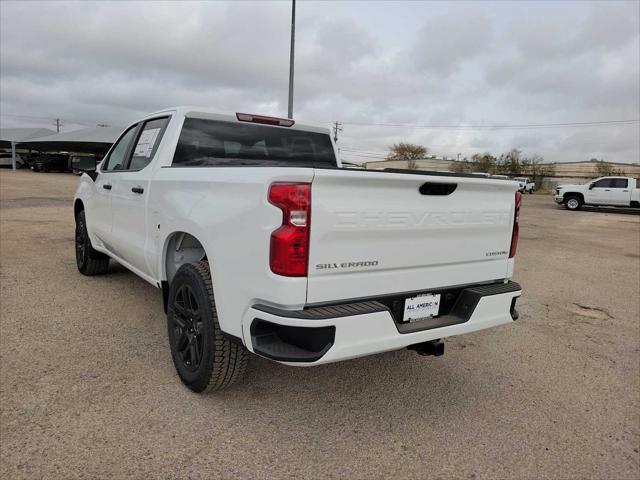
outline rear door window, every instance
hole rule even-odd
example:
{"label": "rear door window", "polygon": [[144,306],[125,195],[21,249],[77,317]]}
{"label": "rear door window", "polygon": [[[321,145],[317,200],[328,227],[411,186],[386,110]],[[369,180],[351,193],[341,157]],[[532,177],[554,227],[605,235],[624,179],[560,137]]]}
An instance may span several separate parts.
{"label": "rear door window", "polygon": [[168,121],[168,117],[165,117],[146,121],[139,134],[134,148],[132,153],[132,157],[127,170],[137,171],[146,167],[152,160],[159,145]]}
{"label": "rear door window", "polygon": [[615,178],[617,179],[612,179],[612,188],[618,188],[622,189],[627,188],[628,184],[628,179],[622,178]]}
{"label": "rear door window", "polygon": [[330,138],[328,134],[246,123],[190,118],[185,118],[173,161],[173,166],[289,166],[312,167],[335,167],[337,164]]}

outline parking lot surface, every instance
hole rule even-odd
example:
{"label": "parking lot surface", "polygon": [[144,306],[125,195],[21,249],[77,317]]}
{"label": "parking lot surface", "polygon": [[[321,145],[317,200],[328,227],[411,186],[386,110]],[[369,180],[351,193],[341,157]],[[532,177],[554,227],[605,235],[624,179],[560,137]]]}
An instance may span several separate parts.
{"label": "parking lot surface", "polygon": [[79,178],[72,175],[1,171],[0,176],[0,478],[130,477],[135,478],[551,478],[640,479],[640,215],[609,210],[569,212],[556,206],[548,195],[525,195],[515,278],[525,289],[518,306],[521,316],[513,325],[448,339],[443,357],[422,357],[406,350],[308,369],[289,368],[252,356],[244,383],[223,393],[206,396],[194,394],[180,384],[171,361],[160,292],[113,262],[108,276],[83,278],[75,267],[72,198]]}

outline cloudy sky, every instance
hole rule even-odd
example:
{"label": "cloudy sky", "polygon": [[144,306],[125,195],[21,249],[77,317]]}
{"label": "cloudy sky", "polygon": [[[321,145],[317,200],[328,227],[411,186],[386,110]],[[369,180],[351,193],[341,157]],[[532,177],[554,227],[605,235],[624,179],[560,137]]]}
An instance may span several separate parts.
{"label": "cloudy sky", "polygon": [[[623,162],[640,162],[640,123],[579,126],[496,128],[487,127],[619,121],[640,119],[640,2],[398,2],[297,2],[296,73],[294,116],[300,122],[328,125],[334,120],[344,122],[339,144],[344,157],[366,162],[381,157],[390,143],[408,141],[426,145],[433,154],[451,156],[487,151],[498,154],[516,146],[528,154],[540,154],[548,161],[577,161],[594,157]],[[16,2],[3,0],[0,5],[0,126],[50,126],[51,118],[61,117],[67,130],[100,123],[124,126],[143,114],[172,105],[204,105],[225,112],[245,111],[286,117],[288,81],[290,2],[82,2]]]}

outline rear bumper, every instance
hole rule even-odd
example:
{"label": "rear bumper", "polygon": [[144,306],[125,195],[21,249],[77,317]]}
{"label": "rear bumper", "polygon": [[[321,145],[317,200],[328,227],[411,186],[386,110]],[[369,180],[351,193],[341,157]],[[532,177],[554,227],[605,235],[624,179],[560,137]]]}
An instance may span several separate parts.
{"label": "rear bumper", "polygon": [[471,332],[510,323],[516,319],[515,301],[522,293],[521,287],[515,282],[508,282],[462,288],[449,313],[432,319],[408,323],[398,323],[391,308],[379,301],[370,301],[310,308],[303,310],[284,310],[263,305],[254,305],[248,312],[243,321],[243,332],[247,348],[253,352],[270,359],[295,366],[309,366],[339,361],[398,349],[435,339]]}

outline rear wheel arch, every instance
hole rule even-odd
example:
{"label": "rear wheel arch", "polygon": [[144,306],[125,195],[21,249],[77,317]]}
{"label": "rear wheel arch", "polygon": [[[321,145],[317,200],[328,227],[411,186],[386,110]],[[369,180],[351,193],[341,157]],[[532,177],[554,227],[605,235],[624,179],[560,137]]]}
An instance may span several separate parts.
{"label": "rear wheel arch", "polygon": [[172,233],[166,238],[163,256],[163,277],[168,286],[178,270],[184,264],[197,262],[208,259],[203,243],[199,241],[195,235],[182,231],[177,231]]}

